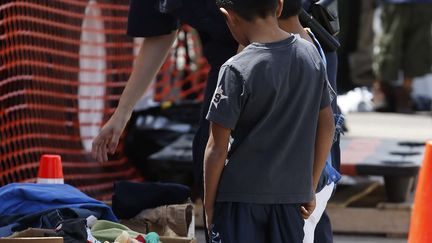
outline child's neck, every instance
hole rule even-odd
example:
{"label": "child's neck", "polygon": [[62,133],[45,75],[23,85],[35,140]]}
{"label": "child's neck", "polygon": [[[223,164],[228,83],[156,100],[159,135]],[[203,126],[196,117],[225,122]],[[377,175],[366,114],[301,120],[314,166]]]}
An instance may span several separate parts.
{"label": "child's neck", "polygon": [[252,22],[247,23],[249,31],[245,33],[250,43],[254,42],[259,43],[268,43],[277,42],[286,39],[291,35],[280,29],[277,20],[273,17],[267,17],[266,19],[258,18]]}
{"label": "child's neck", "polygon": [[305,39],[313,43],[312,39],[301,24],[299,20],[298,16],[294,16],[286,19],[279,19],[279,24],[280,28],[287,32],[295,34],[299,34],[301,38]]}

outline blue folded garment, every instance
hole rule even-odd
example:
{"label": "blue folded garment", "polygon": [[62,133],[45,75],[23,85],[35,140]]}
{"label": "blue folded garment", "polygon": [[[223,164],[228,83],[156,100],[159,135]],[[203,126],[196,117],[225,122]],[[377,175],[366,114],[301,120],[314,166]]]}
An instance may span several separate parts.
{"label": "blue folded garment", "polygon": [[86,209],[100,213],[100,219],[103,219],[117,222],[118,221],[116,217],[113,213],[110,207],[99,201],[88,196],[72,186],[65,184],[44,184],[22,183],[12,183],[0,188],[0,218],[21,215],[35,214],[52,209],[67,208],[79,208]]}

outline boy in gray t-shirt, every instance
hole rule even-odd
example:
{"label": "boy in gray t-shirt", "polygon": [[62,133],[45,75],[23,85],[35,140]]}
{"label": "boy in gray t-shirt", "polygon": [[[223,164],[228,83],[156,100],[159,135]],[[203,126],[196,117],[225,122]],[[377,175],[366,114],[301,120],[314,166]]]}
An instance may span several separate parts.
{"label": "boy in gray t-shirt", "polygon": [[329,94],[327,87],[325,68],[315,47],[310,43],[280,29],[276,17],[281,12],[281,0],[217,0],[233,35],[240,44],[247,46],[243,51],[226,62],[220,70],[218,84],[207,117],[211,122],[211,132],[206,151],[204,164],[205,192],[204,204],[210,233],[211,242],[301,242],[303,238],[303,218],[308,218],[314,208],[314,193],[332,143],[334,126]]}

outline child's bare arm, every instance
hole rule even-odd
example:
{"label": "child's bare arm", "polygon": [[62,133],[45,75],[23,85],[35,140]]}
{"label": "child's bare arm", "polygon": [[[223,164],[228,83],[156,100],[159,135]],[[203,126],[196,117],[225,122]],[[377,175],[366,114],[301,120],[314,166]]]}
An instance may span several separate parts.
{"label": "child's bare arm", "polygon": [[[331,148],[333,139],[334,131],[334,126],[333,115],[332,110],[330,105],[320,110],[317,131],[316,135],[315,150],[314,160],[313,167],[313,191],[315,192],[322,172],[324,168],[326,159]],[[315,209],[316,203],[315,198],[311,201],[302,204],[300,210],[302,215],[304,219],[308,219]]]}
{"label": "child's bare arm", "polygon": [[227,157],[228,144],[231,131],[230,129],[223,127],[215,123],[211,122],[209,139],[207,145],[205,152],[204,161],[204,205],[206,213],[207,219],[207,226],[209,227],[212,222],[213,216],[213,209],[220,177]]}
{"label": "child's bare arm", "polygon": [[315,152],[313,168],[313,190],[316,191],[320,177],[320,176],[324,168],[327,157],[331,149],[334,133],[335,126],[334,125],[334,120],[331,106],[327,106],[327,107],[320,110],[319,115],[318,125],[317,129],[315,147]]}

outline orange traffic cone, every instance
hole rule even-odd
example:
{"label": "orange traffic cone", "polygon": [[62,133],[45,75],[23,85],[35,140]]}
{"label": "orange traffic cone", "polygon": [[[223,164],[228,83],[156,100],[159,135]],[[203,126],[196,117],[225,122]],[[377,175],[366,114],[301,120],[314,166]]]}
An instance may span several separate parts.
{"label": "orange traffic cone", "polygon": [[42,155],[41,159],[40,160],[40,165],[38,173],[37,183],[46,184],[63,184],[64,182],[62,167],[61,157],[58,155]]}
{"label": "orange traffic cone", "polygon": [[413,209],[412,213],[410,227],[408,243],[428,243],[432,242],[432,183],[432,141],[426,142],[425,151],[425,155],[423,163],[420,172],[417,185],[415,196]]}

